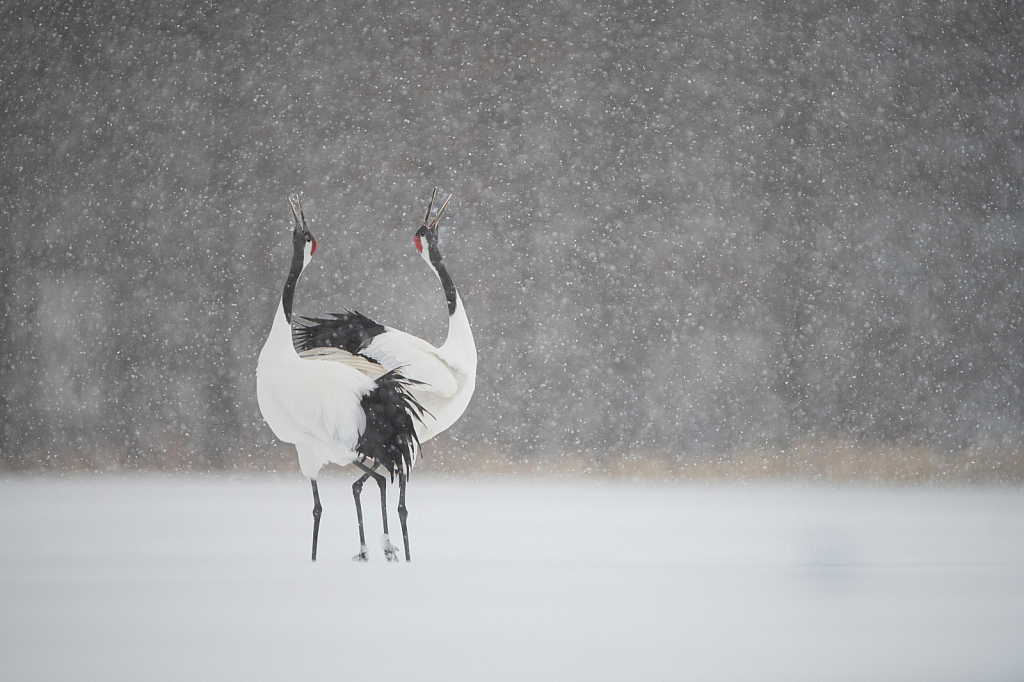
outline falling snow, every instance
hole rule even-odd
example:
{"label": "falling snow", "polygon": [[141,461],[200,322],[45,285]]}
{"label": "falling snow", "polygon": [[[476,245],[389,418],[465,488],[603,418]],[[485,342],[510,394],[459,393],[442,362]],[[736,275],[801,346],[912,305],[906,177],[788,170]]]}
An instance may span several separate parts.
{"label": "falling snow", "polygon": [[671,452],[681,457],[848,437],[863,443],[917,443],[948,452],[970,447],[1018,451],[1024,432],[1022,134],[1024,22],[1013,3],[696,3],[624,2],[509,7],[487,2],[285,10],[269,3],[9,5],[2,10],[3,221],[0,237],[0,409],[2,462],[9,468],[157,467],[191,470],[265,461],[276,444],[256,410],[252,372],[287,265],[288,193],[301,192],[321,247],[298,292],[300,315],[355,308],[395,327],[439,341],[445,324],[442,294],[412,249],[411,235],[432,187],[456,194],[441,242],[474,324],[481,360],[477,394],[460,426],[437,447],[513,457]]}

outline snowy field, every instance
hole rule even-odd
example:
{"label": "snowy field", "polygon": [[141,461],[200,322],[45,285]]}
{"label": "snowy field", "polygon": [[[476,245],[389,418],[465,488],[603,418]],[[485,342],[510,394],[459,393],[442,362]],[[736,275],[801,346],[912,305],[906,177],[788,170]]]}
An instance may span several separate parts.
{"label": "snowy field", "polygon": [[[472,480],[413,477],[409,494],[412,564],[386,564],[376,541],[369,564],[352,563],[357,541],[349,478],[336,474],[320,481],[324,510],[318,563],[308,562],[311,495],[303,478],[11,478],[0,481],[0,680],[793,680],[1003,681],[1024,680],[1024,492],[1012,490],[814,488],[795,486],[721,487],[580,481]],[[364,491],[364,508],[373,537],[381,533],[372,484]]]}

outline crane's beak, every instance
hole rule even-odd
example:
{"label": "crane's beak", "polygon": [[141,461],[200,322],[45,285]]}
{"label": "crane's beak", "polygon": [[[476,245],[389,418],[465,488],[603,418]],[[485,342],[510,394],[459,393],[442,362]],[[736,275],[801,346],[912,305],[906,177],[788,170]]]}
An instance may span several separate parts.
{"label": "crane's beak", "polygon": [[[295,223],[294,232],[307,231],[308,230],[300,198],[296,195],[288,199]],[[296,212],[295,205],[297,203],[299,208],[298,215]],[[300,215],[301,217],[301,224],[300,221]]]}
{"label": "crane's beak", "polygon": [[433,221],[429,227],[433,229],[437,229],[438,224],[441,217],[448,205],[453,195],[450,194],[436,215]]}
{"label": "crane's beak", "polygon": [[436,194],[437,189],[435,188],[432,193],[431,197],[423,222],[423,227],[430,229],[437,229],[438,223],[441,217],[448,205],[453,195],[449,195],[447,199],[434,217],[433,221],[430,220],[432,208]]}
{"label": "crane's beak", "polygon": [[431,212],[434,200],[436,193],[436,188],[434,188],[427,208],[425,217],[423,221],[423,227],[430,227],[429,222]]}

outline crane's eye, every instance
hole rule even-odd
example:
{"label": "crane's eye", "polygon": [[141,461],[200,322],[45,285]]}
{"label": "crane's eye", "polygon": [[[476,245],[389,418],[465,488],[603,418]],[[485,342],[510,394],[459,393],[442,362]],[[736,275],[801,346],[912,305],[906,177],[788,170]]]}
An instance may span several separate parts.
{"label": "crane's eye", "polygon": [[307,234],[307,241],[312,243],[312,247],[310,252],[311,256],[316,251],[317,243],[316,245],[316,240],[312,236]]}

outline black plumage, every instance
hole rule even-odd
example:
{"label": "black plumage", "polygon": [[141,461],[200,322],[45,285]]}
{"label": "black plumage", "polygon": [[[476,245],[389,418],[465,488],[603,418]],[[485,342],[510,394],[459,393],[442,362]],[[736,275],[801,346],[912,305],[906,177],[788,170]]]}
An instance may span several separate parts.
{"label": "black plumage", "polygon": [[361,399],[361,405],[366,417],[366,425],[356,447],[357,452],[379,463],[387,469],[393,482],[397,469],[407,473],[412,470],[413,456],[420,446],[412,418],[421,418],[425,410],[405,387],[421,383],[405,377],[396,370],[391,370],[377,379],[375,388]]}
{"label": "black plumage", "polygon": [[359,354],[372,340],[376,336],[385,332],[385,327],[356,311],[347,311],[343,313],[330,313],[333,319],[304,317],[301,325],[293,328],[293,341],[298,352],[324,347],[339,348],[353,354]]}

